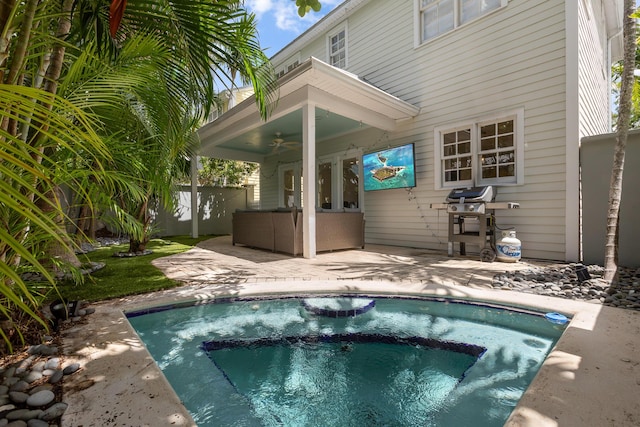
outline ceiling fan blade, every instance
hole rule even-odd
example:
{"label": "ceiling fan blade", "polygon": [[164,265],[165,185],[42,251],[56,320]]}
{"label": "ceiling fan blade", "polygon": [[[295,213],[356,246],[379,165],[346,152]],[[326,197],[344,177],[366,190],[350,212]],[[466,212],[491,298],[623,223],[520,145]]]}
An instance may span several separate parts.
{"label": "ceiling fan blade", "polygon": [[286,141],[281,144],[287,146],[291,147],[300,145],[300,143],[296,141]]}
{"label": "ceiling fan blade", "polygon": [[297,141],[287,141],[283,138],[281,132],[276,132],[275,137],[269,145],[272,147],[271,154],[275,154],[281,151],[280,148],[292,150],[298,150],[301,143]]}

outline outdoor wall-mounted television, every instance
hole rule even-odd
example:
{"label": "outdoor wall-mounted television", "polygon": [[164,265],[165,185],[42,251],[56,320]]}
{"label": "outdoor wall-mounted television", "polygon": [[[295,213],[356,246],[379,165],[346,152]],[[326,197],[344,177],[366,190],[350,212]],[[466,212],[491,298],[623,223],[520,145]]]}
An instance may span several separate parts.
{"label": "outdoor wall-mounted television", "polygon": [[415,187],[415,180],[414,143],[408,144],[374,152],[363,155],[364,190],[367,191],[402,188],[410,188]]}

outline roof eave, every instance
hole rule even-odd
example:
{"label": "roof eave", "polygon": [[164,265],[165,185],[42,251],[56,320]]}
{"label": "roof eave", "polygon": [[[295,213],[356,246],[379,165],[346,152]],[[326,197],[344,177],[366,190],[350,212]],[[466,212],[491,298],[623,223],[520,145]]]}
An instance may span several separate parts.
{"label": "roof eave", "polygon": [[[341,98],[342,93],[349,92],[365,102],[360,103],[361,108],[373,111],[380,116],[384,115],[391,121],[396,122],[414,117],[419,113],[420,109],[368,83],[361,80],[355,75],[331,66],[317,59],[312,57],[282,77],[279,81],[281,100],[274,113],[277,117],[279,104],[288,104],[281,99],[299,92],[300,88],[309,87],[322,92],[327,96],[342,100],[346,104],[352,104],[354,99]],[[237,123],[246,122],[247,126],[256,127],[263,123],[259,115],[254,96],[243,101],[214,121],[205,125],[197,131],[202,141],[209,139],[212,135],[217,134],[217,143],[222,143],[238,134],[239,129],[231,130]],[[332,88],[335,93],[329,93]]]}

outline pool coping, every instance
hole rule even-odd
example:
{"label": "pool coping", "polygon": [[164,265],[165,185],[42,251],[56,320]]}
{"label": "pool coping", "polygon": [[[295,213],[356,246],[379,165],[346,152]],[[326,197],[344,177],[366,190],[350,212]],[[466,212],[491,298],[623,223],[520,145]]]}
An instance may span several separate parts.
{"label": "pool coping", "polygon": [[245,283],[232,293],[220,291],[216,286],[183,286],[172,290],[95,304],[96,311],[86,323],[64,330],[62,350],[67,360],[81,363],[82,370],[64,381],[64,400],[70,405],[62,419],[61,426],[104,425],[154,426],[159,425],[196,426],[190,416],[128,322],[124,312],[164,304],[191,301],[202,301],[223,296],[252,296],[333,293],[349,294],[414,295],[448,298],[460,298],[545,311],[555,311],[573,316],[569,326],[552,351],[506,423],[505,426],[640,426],[640,406],[636,404],[640,385],[640,313],[633,311],[576,301],[517,292],[473,288],[469,286],[369,280],[308,280],[304,281],[272,281]]}

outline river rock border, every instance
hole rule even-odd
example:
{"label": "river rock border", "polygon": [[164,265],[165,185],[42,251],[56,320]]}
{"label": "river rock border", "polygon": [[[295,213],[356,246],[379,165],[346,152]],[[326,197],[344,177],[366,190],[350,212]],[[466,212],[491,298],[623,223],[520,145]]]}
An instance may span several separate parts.
{"label": "river rock border", "polygon": [[543,268],[536,268],[497,274],[493,277],[492,287],[496,289],[512,290],[522,292],[578,300],[615,307],[640,311],[640,268],[618,268],[618,281],[611,286],[602,279],[604,267],[596,265],[585,265],[577,263],[572,263]]}
{"label": "river rock border", "polygon": [[[89,275],[105,267],[106,264],[103,262],[89,262],[82,265],[79,270],[83,276]],[[22,280],[26,282],[41,282],[46,281],[45,277],[41,273],[37,272],[28,272],[21,275]],[[54,275],[57,281],[69,280],[73,280],[73,276],[69,273],[64,272],[60,272]]]}
{"label": "river rock border", "polygon": [[122,258],[127,258],[141,256],[149,255],[153,253],[153,251],[151,250],[143,250],[145,251],[133,252],[116,252],[112,255],[113,257]]}
{"label": "river rock border", "polygon": [[[62,384],[65,376],[72,375],[81,369],[80,364],[74,363],[64,364],[64,359],[59,354],[59,350],[52,336],[44,336],[42,344],[29,346],[25,351],[15,354],[0,367],[0,427],[9,426],[42,427],[59,426],[61,418],[68,406],[63,400]],[[81,321],[87,314],[91,314],[96,310],[86,307],[86,302],[81,302],[71,319],[64,320],[61,324],[66,325]]]}

